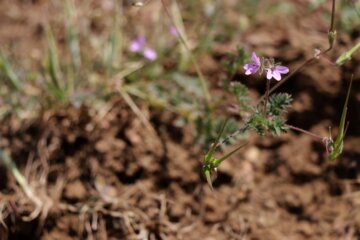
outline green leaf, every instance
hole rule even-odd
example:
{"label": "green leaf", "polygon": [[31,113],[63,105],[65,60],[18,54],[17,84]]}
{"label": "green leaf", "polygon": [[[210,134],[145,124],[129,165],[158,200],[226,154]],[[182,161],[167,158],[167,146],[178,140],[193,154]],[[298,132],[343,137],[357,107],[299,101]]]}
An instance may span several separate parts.
{"label": "green leaf", "polygon": [[47,31],[48,52],[48,57],[46,67],[52,81],[52,83],[56,88],[61,89],[60,81],[59,77],[60,73],[59,56],[58,58],[57,48],[54,36],[50,28],[48,28]]}
{"label": "green leaf", "polygon": [[239,150],[246,145],[248,144],[246,143],[242,145],[241,145],[228,153],[224,155],[224,156],[219,159],[215,159],[214,162],[215,167],[217,167],[225,160],[231,156]]}
{"label": "green leaf", "polygon": [[210,149],[207,154],[206,154],[204,159],[204,163],[207,164],[211,163],[213,159],[213,155],[215,151],[221,137],[223,133],[225,128],[228,121],[229,120],[226,120],[223,125],[215,141],[212,145]]}
{"label": "green leaf", "polygon": [[172,79],[186,92],[190,94],[192,94],[198,97],[202,97],[203,96],[203,92],[202,87],[200,83],[198,78],[196,77],[191,76],[179,73],[176,73],[172,74]]}
{"label": "green leaf", "polygon": [[18,91],[20,91],[22,90],[22,86],[18,77],[15,73],[13,69],[7,59],[2,53],[0,50],[0,71],[4,73],[5,77],[7,77],[11,86],[12,87]]}
{"label": "green leaf", "polygon": [[74,23],[76,14],[75,11],[74,0],[66,0],[64,6],[64,12],[66,17],[67,33],[67,40],[69,45],[69,49],[71,56],[72,63],[74,70],[79,71],[81,64],[80,45],[78,36],[78,32]]}
{"label": "green leaf", "polygon": [[284,113],[285,113],[288,108],[290,107],[292,100],[292,98],[290,94],[284,93],[277,93],[279,94],[274,94],[270,96],[269,101],[267,107],[267,111],[269,115],[274,116],[280,116]]}
{"label": "green leaf", "polygon": [[342,153],[343,149],[343,141],[346,134],[347,128],[347,126],[345,127],[346,118],[347,114],[348,106],[348,102],[352,86],[352,84],[353,78],[351,78],[347,93],[345,102],[344,104],[340,122],[339,126],[339,130],[338,135],[335,141],[330,147],[333,149],[329,156],[330,161],[331,160],[334,160],[338,158],[338,156]]}

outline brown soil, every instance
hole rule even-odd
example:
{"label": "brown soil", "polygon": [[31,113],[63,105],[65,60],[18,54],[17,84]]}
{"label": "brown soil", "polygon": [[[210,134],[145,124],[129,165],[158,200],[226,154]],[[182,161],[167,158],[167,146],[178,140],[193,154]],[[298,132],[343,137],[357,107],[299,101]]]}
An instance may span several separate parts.
{"label": "brown soil", "polygon": [[[34,204],[28,199],[4,166],[0,166],[0,221],[0,240],[40,239],[47,240],[62,239],[217,239],[360,239],[360,127],[359,123],[360,82],[358,68],[360,58],[357,53],[351,63],[340,69],[330,67],[326,60],[321,60],[297,75],[281,89],[294,94],[294,105],[289,115],[289,123],[326,135],[328,125],[337,126],[350,74],[355,74],[353,91],[351,95],[349,117],[350,125],[343,155],[337,161],[327,162],[323,146],[306,135],[290,133],[278,138],[261,138],[251,134],[249,146],[221,165],[212,193],[201,175],[203,152],[193,144],[193,126],[178,128],[175,123],[179,116],[149,109],[147,105],[139,103],[143,112],[149,116],[155,131],[148,130],[121,99],[114,98],[101,113],[85,106],[78,108],[70,106],[55,110],[42,111],[36,119],[23,122],[12,116],[3,120],[0,126],[0,147],[9,152],[39,197],[45,203],[42,213],[31,220],[25,220],[34,210]],[[279,16],[278,21],[269,23],[265,20],[253,31],[245,33],[241,38],[266,55],[273,56],[294,67],[311,55],[316,43],[324,43],[324,34],[309,35],[309,26],[314,19],[298,16],[306,13],[300,11],[289,19]],[[10,31],[0,30],[0,43],[5,44],[16,39],[21,46],[23,39],[29,36],[32,42],[26,44],[39,44],[36,40],[36,25],[28,21],[13,22],[7,13],[1,12],[2,26],[21,26],[27,29],[17,35]],[[339,34],[340,42],[334,56],[358,40],[346,34]],[[219,45],[214,46],[214,59],[225,57],[225,53],[237,45],[233,44]],[[19,8],[45,6],[47,1],[36,1],[32,4],[17,1]],[[262,85],[256,78],[249,85],[254,91],[262,89]],[[218,71],[211,58],[211,71]],[[4,9],[10,5],[4,0],[0,5]],[[33,16],[21,16],[26,19],[38,20]],[[269,33],[270,23],[275,32]],[[235,80],[244,79],[239,73]],[[26,24],[32,25],[30,34]]]}

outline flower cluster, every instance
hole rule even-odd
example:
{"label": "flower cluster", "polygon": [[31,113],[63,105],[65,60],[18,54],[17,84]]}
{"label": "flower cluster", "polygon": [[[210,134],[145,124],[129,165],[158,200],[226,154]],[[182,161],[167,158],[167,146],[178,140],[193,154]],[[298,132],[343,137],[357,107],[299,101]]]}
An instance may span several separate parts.
{"label": "flower cluster", "polygon": [[260,70],[261,72],[265,70],[266,72],[266,77],[269,81],[273,78],[278,81],[282,80],[281,79],[281,74],[286,74],[290,71],[289,70],[288,68],[279,64],[276,64],[273,59],[269,59],[265,58],[261,59],[257,56],[255,52],[252,53],[251,62],[249,63],[244,65],[245,74],[248,75],[254,74]]}
{"label": "flower cluster", "polygon": [[149,48],[146,47],[146,42],[144,37],[142,36],[138,36],[137,38],[130,42],[129,50],[132,52],[137,53],[142,53],[143,56],[147,59],[152,61],[156,60],[157,56],[156,52],[153,49]]}

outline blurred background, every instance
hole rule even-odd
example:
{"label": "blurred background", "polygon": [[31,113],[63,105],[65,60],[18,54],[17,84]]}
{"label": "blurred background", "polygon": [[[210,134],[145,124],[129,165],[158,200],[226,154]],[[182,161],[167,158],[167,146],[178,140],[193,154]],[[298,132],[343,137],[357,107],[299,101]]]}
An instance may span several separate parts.
{"label": "blurred background", "polygon": [[[201,0],[197,1],[155,0],[87,0],[15,0],[0,2],[0,150],[2,158],[11,157],[12,164],[0,163],[0,239],[305,239],[360,239],[360,110],[360,51],[354,51],[350,60],[341,66],[334,64],[341,54],[360,43],[360,1],[336,1],[335,24],[337,39],[334,48],[293,75],[277,92],[286,92],[292,95],[293,103],[287,114],[288,123],[323,136],[336,137],[348,86],[353,75],[353,85],[349,99],[348,126],[343,153],[336,161],[328,161],[323,143],[306,135],[291,131],[278,137],[257,135],[251,132],[246,135],[237,135],[221,146],[225,153],[246,140],[247,145],[219,167],[213,193],[202,176],[202,161],[225,119],[229,120],[224,136],[228,136],[242,126],[247,116],[244,109],[257,101],[265,91],[265,78],[258,75],[246,76],[243,69],[253,51],[262,56],[273,58],[293,71],[320,50],[328,49],[328,35],[331,19],[332,1],[318,0],[267,1],[259,0]],[[20,184],[17,175],[21,174],[25,184]]]}

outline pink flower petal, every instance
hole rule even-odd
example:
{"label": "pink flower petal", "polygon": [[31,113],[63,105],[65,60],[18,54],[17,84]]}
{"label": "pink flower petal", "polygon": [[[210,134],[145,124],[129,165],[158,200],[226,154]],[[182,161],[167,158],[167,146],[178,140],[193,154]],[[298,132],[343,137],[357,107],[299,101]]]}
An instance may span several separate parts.
{"label": "pink flower petal", "polygon": [[261,64],[259,56],[258,58],[255,52],[252,52],[252,56],[251,59],[254,64],[260,66]]}
{"label": "pink flower petal", "polygon": [[275,68],[275,72],[276,71],[282,74],[285,74],[289,72],[289,68],[288,68],[284,66],[276,66]]}
{"label": "pink flower petal", "polygon": [[275,69],[273,72],[273,78],[278,81],[282,80],[281,79],[281,76],[279,72]]}
{"label": "pink flower petal", "polygon": [[267,73],[266,77],[269,81],[271,79],[273,75],[272,74],[272,70],[271,69],[267,69]]}
{"label": "pink flower petal", "polygon": [[138,42],[133,41],[133,42],[130,43],[129,51],[130,50],[132,52],[139,52],[141,49],[141,47]]}
{"label": "pink flower petal", "polygon": [[244,65],[245,75],[250,75],[251,73],[251,68],[250,64],[246,64]]}
{"label": "pink flower petal", "polygon": [[146,59],[147,57],[147,59],[152,61],[156,59],[157,58],[157,54],[156,53],[153,49],[147,48],[145,48],[143,54]]}
{"label": "pink flower petal", "polygon": [[129,50],[132,52],[139,52],[144,48],[145,44],[145,38],[141,36],[138,37],[132,41],[130,43]]}

